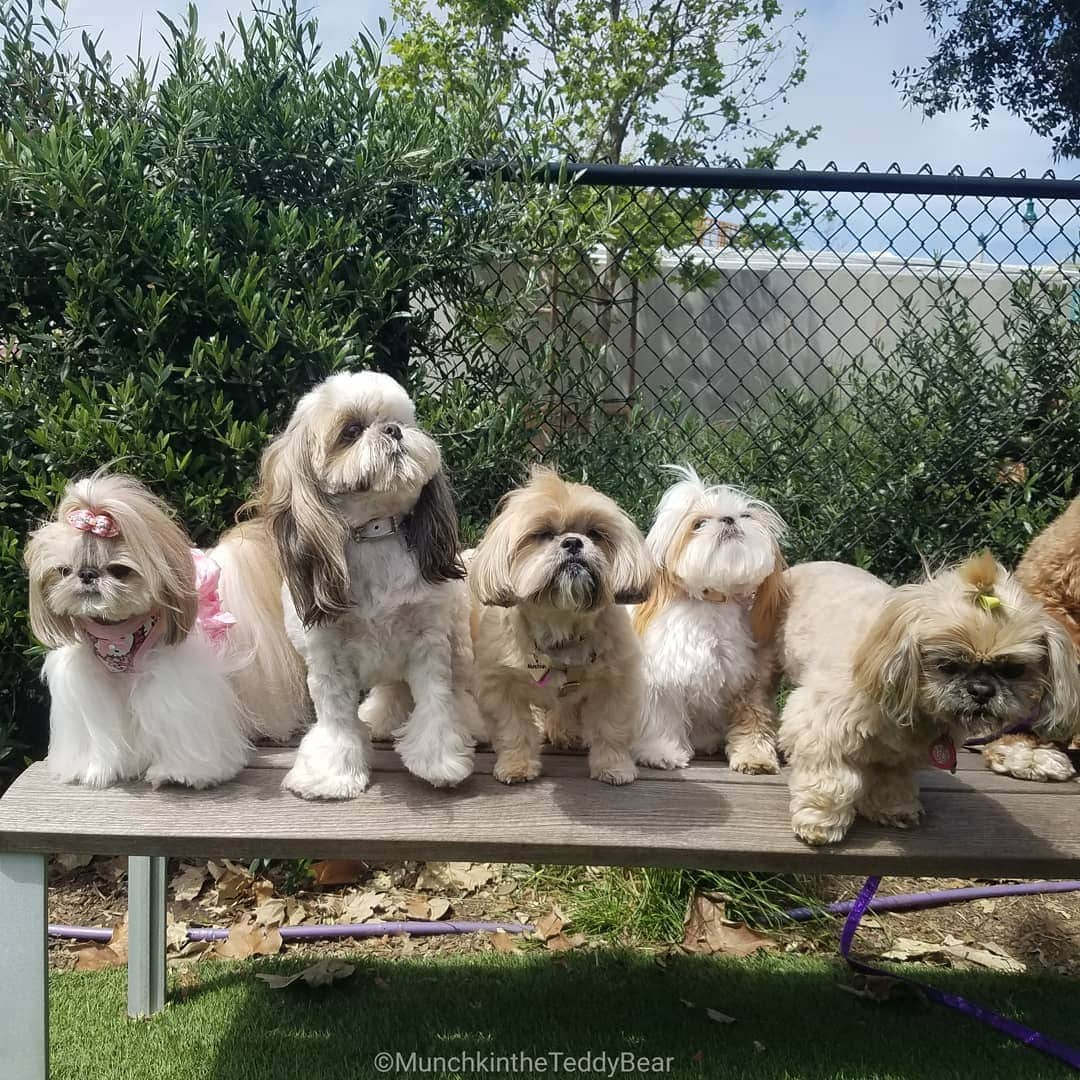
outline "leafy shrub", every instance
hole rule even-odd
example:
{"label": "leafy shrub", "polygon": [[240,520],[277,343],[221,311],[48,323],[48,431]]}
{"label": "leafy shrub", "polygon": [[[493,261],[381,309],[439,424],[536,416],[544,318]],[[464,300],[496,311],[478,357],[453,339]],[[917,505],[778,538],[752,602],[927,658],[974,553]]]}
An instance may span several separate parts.
{"label": "leafy shrub", "polygon": [[229,523],[249,490],[260,451],[303,391],[338,367],[365,365],[404,374],[410,344],[422,350],[435,325],[409,310],[468,301],[474,264],[517,211],[496,187],[468,184],[460,158],[485,154],[494,132],[481,101],[447,116],[420,93],[397,99],[378,90],[379,47],[363,37],[343,56],[321,58],[313,23],[298,14],[295,2],[236,22],[237,48],[200,39],[194,7],[183,25],[168,22],[160,78],[139,63],[121,77],[85,36],[80,54],[65,50],[66,31],[23,0],[0,5],[0,647],[0,765],[16,753],[15,739],[41,744],[43,700],[26,622],[21,543],[34,522],[50,510],[66,480],[108,462],[141,476],[174,505],[199,542],[208,543]]}

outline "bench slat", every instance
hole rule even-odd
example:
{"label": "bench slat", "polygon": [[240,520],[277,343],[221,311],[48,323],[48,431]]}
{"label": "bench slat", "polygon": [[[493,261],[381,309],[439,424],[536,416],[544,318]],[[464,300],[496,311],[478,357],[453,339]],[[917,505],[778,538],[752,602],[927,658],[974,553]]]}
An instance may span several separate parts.
{"label": "bench slat", "polygon": [[823,850],[808,849],[791,836],[784,785],[734,778],[722,763],[695,766],[717,773],[704,779],[684,775],[682,782],[646,782],[615,789],[579,776],[543,777],[526,785],[507,787],[478,774],[453,792],[439,792],[405,773],[379,770],[365,796],[346,803],[309,803],[280,791],[281,769],[248,769],[232,783],[204,792],[172,789],[155,792],[142,783],[98,791],[55,783],[40,763],[27,770],[0,802],[0,850],[179,856],[230,855],[236,858],[354,857],[376,861],[432,859],[748,869],[826,873],[898,873],[969,876],[1071,876],[1080,858],[1080,808],[1063,787],[1010,781],[1010,791],[982,790],[976,785],[997,779],[987,772],[949,779],[962,787],[926,791],[927,823],[908,834],[859,822],[842,846]]}

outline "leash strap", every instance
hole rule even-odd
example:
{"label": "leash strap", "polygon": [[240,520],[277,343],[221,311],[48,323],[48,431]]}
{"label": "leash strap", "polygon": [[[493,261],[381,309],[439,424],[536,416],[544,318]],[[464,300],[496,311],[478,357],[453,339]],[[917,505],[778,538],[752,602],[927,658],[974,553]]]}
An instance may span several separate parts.
{"label": "leash strap", "polygon": [[846,920],[840,939],[840,953],[850,968],[862,974],[892,978],[916,988],[930,1000],[960,1012],[1032,1048],[1054,1057],[1080,1072],[1080,1050],[1045,1035],[1019,1022],[1008,1018],[955,994],[944,991],[907,977],[866,964],[850,956],[851,945],[864,915],[880,884],[880,875],[867,878]]}

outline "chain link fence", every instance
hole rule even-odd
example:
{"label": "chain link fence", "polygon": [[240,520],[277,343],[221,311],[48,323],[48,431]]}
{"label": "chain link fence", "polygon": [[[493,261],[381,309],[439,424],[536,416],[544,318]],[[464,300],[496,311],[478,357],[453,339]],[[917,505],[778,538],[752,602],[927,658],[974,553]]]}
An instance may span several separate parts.
{"label": "chain link fence", "polygon": [[[665,484],[664,464],[690,462],[712,479],[744,485],[775,504],[789,522],[791,558],[837,558],[900,580],[985,544],[1010,562],[1075,491],[1080,408],[1080,213],[1080,182],[1043,178],[857,172],[574,165],[549,167],[529,178],[502,176],[520,192],[523,224],[516,245],[482,260],[483,295],[466,308],[428,310],[440,329],[421,366],[432,388],[461,384],[498,402],[497,416],[509,441],[486,487],[474,474],[465,508],[481,521],[504,482],[498,471],[520,472],[527,458],[554,463],[617,497],[645,528]],[[476,440],[496,438],[485,429],[442,431],[449,457],[476,471]]]}

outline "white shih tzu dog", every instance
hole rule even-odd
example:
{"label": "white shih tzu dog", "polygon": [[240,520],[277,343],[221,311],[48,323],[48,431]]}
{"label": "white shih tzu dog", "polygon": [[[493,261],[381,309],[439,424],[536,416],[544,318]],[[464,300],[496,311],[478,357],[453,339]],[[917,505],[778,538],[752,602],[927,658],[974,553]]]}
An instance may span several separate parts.
{"label": "white shih tzu dog", "polygon": [[773,508],[736,487],[705,485],[690,467],[673,470],[682,478],[663,495],[646,542],[660,573],[651,598],[634,610],[634,626],[643,641],[645,696],[641,737],[634,751],[637,762],[660,768],[684,768],[696,752],[711,753],[723,748],[732,770],[748,773],[776,773],[779,769],[775,742],[777,725],[768,659],[761,651],[771,641],[783,599],[783,573],[786,567],[779,545],[785,524]]}
{"label": "white shih tzu dog", "polygon": [[199,788],[226,781],[242,769],[247,759],[247,720],[229,682],[230,658],[226,638],[234,617],[222,608],[216,590],[217,566],[194,548],[164,505],[133,477],[100,473],[68,486],[54,519],[32,534],[25,553],[30,580],[30,618],[35,637],[50,649],[43,667],[51,695],[49,769],[62,780],[96,787],[142,776],[154,785],[173,783]]}
{"label": "white shih tzu dog", "polygon": [[541,773],[541,744],[545,732],[553,745],[588,745],[590,776],[610,784],[625,784],[635,779],[636,770],[631,751],[638,729],[642,697],[640,648],[624,605],[646,598],[652,572],[638,529],[610,498],[585,485],[566,482],[551,470],[535,467],[527,484],[504,497],[498,512],[469,561],[469,580],[479,607],[476,624],[476,691],[496,755],[494,777],[506,783],[531,780]]}
{"label": "white shih tzu dog", "polygon": [[927,766],[955,767],[957,744],[1027,722],[1035,732],[1054,739],[1075,731],[1080,704],[1080,680],[1072,643],[1066,631],[986,552],[920,583],[894,588],[856,567],[831,562],[799,564],[787,572],[788,606],[778,638],[778,654],[785,675],[797,685],[783,708],[779,741],[789,759],[792,826],[797,837],[812,845],[841,841],[858,814],[877,823],[902,828],[916,826],[921,816],[917,771]]}
{"label": "white shih tzu dog", "polygon": [[[379,734],[397,734],[397,749],[408,770],[436,786],[451,786],[465,779],[473,769],[473,740],[481,724],[471,689],[472,651],[468,594],[459,554],[456,514],[437,443],[416,424],[414,405],[403,388],[388,375],[367,371],[332,375],[300,400],[284,433],[272,442],[263,459],[257,504],[284,579],[282,599],[286,632],[306,665],[306,679],[316,723],[304,736],[283,786],[304,798],[351,798],[369,785],[369,727]],[[372,689],[358,713],[362,692]]]}

